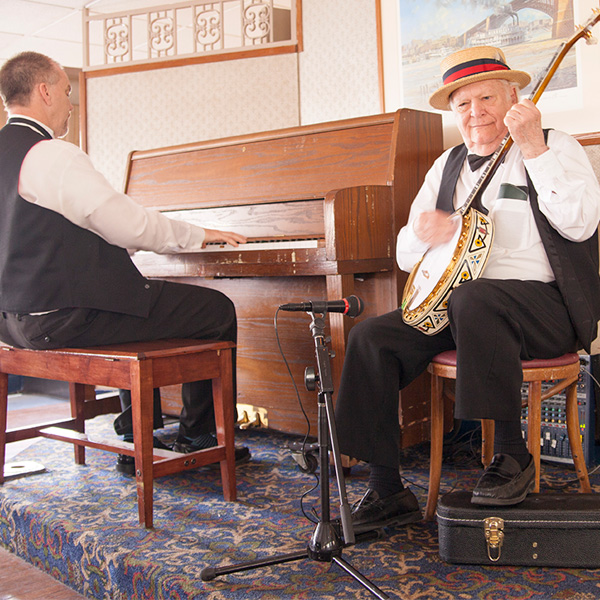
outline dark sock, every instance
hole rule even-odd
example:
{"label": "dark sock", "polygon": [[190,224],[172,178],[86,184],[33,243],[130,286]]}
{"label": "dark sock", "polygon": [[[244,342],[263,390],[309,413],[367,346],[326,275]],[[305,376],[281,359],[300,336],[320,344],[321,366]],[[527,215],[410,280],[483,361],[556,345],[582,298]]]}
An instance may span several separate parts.
{"label": "dark sock", "polygon": [[530,454],[522,434],[520,421],[495,421],[494,446],[494,454],[500,453],[509,455],[515,459],[523,470],[529,462]]}
{"label": "dark sock", "polygon": [[200,449],[210,448],[216,445],[217,441],[215,435],[210,433],[204,433],[206,434],[201,434],[195,438],[190,438],[186,436],[179,436],[179,441],[182,441],[192,445]]}
{"label": "dark sock", "polygon": [[376,465],[371,465],[369,481],[368,487],[378,493],[381,498],[400,492],[404,489],[398,468],[391,468],[386,466]]}
{"label": "dark sock", "polygon": [[[166,445],[160,439],[153,435],[153,447],[158,449],[169,450],[172,448]],[[125,442],[134,443],[134,438],[133,433],[127,433],[123,435],[123,441]]]}

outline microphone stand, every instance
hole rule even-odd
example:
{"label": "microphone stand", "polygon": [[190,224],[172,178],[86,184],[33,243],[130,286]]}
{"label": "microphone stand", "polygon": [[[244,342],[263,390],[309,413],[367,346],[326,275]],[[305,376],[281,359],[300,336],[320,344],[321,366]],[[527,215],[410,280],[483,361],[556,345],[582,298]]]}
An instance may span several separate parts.
{"label": "microphone stand", "polygon": [[[390,599],[387,595],[342,558],[342,549],[355,543],[357,537],[361,539],[372,539],[378,537],[378,532],[366,532],[355,537],[344,481],[332,403],[333,381],[330,365],[330,353],[327,347],[324,333],[325,327],[324,314],[317,316],[310,311],[312,319],[310,326],[315,345],[315,353],[318,369],[318,376],[308,369],[305,375],[305,382],[307,389],[315,389],[313,380],[307,375],[312,372],[313,379],[319,381],[318,408],[318,437],[320,480],[320,518],[305,550],[218,568],[206,567],[201,572],[201,580],[210,581],[221,575],[250,570],[255,568],[285,563],[307,558],[322,562],[333,562],[353,577],[376,597],[383,600]],[[329,469],[329,450],[331,446],[337,483],[340,499],[340,511],[343,539],[340,535],[339,523],[330,521]]]}

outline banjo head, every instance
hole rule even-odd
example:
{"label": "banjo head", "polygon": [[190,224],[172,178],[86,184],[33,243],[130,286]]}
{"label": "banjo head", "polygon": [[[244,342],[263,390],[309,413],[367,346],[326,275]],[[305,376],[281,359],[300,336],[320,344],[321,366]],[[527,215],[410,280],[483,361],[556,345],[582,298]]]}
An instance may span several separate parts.
{"label": "banjo head", "polygon": [[405,286],[401,307],[404,322],[429,335],[433,335],[448,325],[447,307],[450,294],[460,284],[478,278],[481,274],[487,261],[493,240],[493,225],[489,218],[471,207],[462,218],[462,224],[449,242],[434,247],[427,251],[421,260],[413,269]]}

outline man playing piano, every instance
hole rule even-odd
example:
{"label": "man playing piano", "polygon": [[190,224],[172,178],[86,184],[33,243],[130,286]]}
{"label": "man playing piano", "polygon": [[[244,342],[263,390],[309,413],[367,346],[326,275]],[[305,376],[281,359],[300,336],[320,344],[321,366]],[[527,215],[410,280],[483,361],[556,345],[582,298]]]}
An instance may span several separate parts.
{"label": "man playing piano", "polygon": [[[161,253],[194,252],[209,242],[224,242],[235,246],[246,241],[243,235],[199,227],[167,218],[159,212],[145,209],[122,193],[117,192],[93,166],[87,155],[74,145],[58,139],[66,134],[72,106],[70,99],[71,87],[66,73],[55,61],[38,53],[24,52],[7,61],[0,70],[0,90],[9,119],[0,133],[0,340],[15,346],[36,349],[90,346],[167,338],[185,338],[236,341],[237,325],[234,304],[217,290],[143,278],[132,262],[128,250],[147,250]],[[216,445],[211,381],[189,383],[183,386],[179,432],[173,450],[184,453]],[[115,430],[132,442],[132,430],[129,391],[120,395],[125,411],[115,420]],[[117,469],[133,474],[133,457],[119,456]],[[163,427],[159,393],[155,393],[155,428]],[[251,457],[247,448],[236,448],[236,458],[240,461]],[[155,446],[165,447],[156,437]]]}
{"label": "man playing piano", "polygon": [[[482,195],[483,209],[494,223],[495,239],[482,277],[462,284],[451,293],[448,311],[450,326],[430,336],[403,322],[401,310],[360,322],[351,330],[336,405],[336,418],[341,452],[370,463],[370,477],[366,493],[353,508],[352,517],[357,530],[412,522],[422,517],[415,495],[403,485],[399,471],[398,447],[399,441],[398,392],[424,371],[436,353],[457,349],[457,368],[455,415],[458,419],[493,419],[495,423],[494,457],[473,490],[472,502],[487,505],[509,505],[521,502],[534,486],[535,467],[520,431],[522,359],[552,358],[583,347],[589,350],[600,317],[597,228],[600,217],[600,188],[584,151],[574,139],[563,132],[542,130],[540,112],[531,100],[518,100],[518,89],[525,87],[531,78],[524,72],[510,69],[501,50],[490,47],[476,47],[458,51],[442,61],[443,85],[429,98],[433,108],[452,111],[465,146],[445,151],[435,162],[413,204],[407,225],[400,231],[397,242],[397,262],[402,269],[410,272],[426,250],[451,238],[457,225],[447,218],[449,213],[463,205],[488,160],[509,131],[514,142]],[[570,262],[570,269],[556,269],[557,255]],[[518,190],[519,194],[502,194],[501,183]],[[486,158],[471,167],[476,154]]]}

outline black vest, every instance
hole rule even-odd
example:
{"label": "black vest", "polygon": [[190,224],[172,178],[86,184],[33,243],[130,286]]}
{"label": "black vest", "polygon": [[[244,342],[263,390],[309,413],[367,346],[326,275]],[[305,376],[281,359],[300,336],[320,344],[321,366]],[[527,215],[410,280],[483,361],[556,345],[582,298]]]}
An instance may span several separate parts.
{"label": "black vest", "polygon": [[25,126],[8,124],[0,130],[0,310],[17,313],[31,313],[71,307],[98,309],[145,317],[150,313],[151,283],[141,275],[129,257],[127,250],[110,244],[94,233],[74,224],[56,212],[33,204],[20,197],[18,193],[19,174],[25,156],[32,147],[43,139],[42,135]]}
{"label": "black vest", "polygon": [[[598,230],[590,238],[582,242],[573,242],[566,239],[555,230],[539,208],[537,193],[530,178],[527,173],[529,201],[539,233],[564,302],[581,345],[589,352],[592,341],[596,338],[598,321],[600,317],[600,285],[598,243]],[[467,147],[463,144],[453,148],[444,169],[436,207],[447,212],[453,212],[453,198],[459,175],[467,153]]]}

